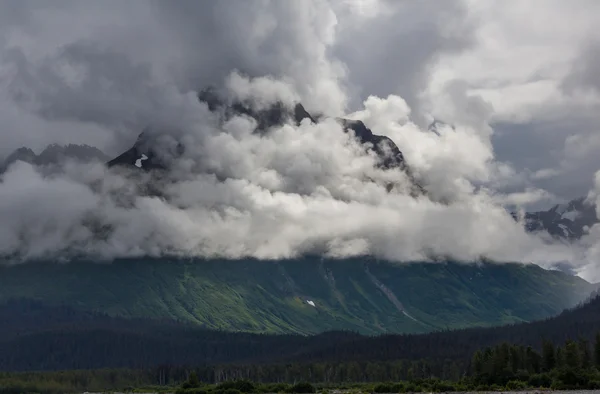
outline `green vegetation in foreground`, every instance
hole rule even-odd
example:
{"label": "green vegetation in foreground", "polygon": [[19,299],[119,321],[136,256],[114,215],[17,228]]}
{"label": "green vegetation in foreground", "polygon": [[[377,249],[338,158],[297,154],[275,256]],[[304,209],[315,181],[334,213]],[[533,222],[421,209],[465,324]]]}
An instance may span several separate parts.
{"label": "green vegetation in foreground", "polygon": [[[85,391],[164,392],[174,392],[178,394],[211,394],[318,393],[327,394],[334,390],[352,393],[393,393],[426,392],[518,391],[528,389],[575,390],[600,389],[600,334],[597,334],[593,349],[588,342],[567,340],[563,346],[556,347],[549,342],[544,342],[540,353],[529,347],[504,343],[493,347],[480,350],[473,355],[471,363],[463,373],[457,363],[447,365],[449,372],[444,371],[445,379],[434,375],[426,360],[406,364],[396,361],[384,363],[339,363],[333,368],[322,363],[275,365],[258,366],[262,380],[279,383],[259,383],[249,380],[234,378],[248,371],[248,366],[235,366],[203,368],[160,367],[146,370],[119,370],[5,373],[0,373],[0,393],[72,393]],[[342,382],[325,384],[330,378]],[[220,383],[206,383],[217,378]],[[376,382],[382,378],[387,378],[388,382]],[[401,379],[391,380],[401,374]]]}
{"label": "green vegetation in foreground", "polygon": [[395,333],[420,333],[438,330],[499,325],[547,318],[584,300],[597,287],[580,278],[530,265],[485,263],[481,264],[435,263],[389,264],[366,259],[324,260],[316,257],[298,260],[272,261],[240,260],[190,260],[148,259],[121,260],[108,264],[79,261],[66,264],[47,262],[31,263],[0,267],[0,303],[12,299],[34,299],[52,305],[63,305],[129,318],[166,318],[190,322],[213,329],[262,333],[289,333],[310,334],[334,330],[351,330],[366,334]]}

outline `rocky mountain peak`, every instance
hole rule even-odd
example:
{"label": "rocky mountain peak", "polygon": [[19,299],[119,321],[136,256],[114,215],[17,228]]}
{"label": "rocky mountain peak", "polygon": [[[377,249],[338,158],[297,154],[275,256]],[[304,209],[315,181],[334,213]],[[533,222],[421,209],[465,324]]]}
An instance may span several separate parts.
{"label": "rocky mountain peak", "polygon": [[57,165],[67,160],[74,160],[82,162],[97,161],[105,162],[108,157],[103,152],[96,148],[88,145],[82,145],[70,144],[66,145],[52,144],[46,147],[38,156],[32,149],[25,147],[18,148],[6,158],[0,166],[0,173],[5,172],[13,164],[18,161],[22,161],[37,166]]}
{"label": "rocky mountain peak", "polygon": [[572,240],[581,238],[586,232],[588,228],[598,222],[595,206],[589,202],[583,197],[569,201],[564,204],[558,204],[545,211],[527,212],[524,217],[524,224],[527,231],[534,232],[541,232],[545,231],[554,237],[562,239]]}
{"label": "rocky mountain peak", "polygon": [[[270,128],[282,125],[289,121],[299,125],[304,119],[308,119],[312,122],[319,122],[299,102],[291,108],[280,102],[267,106],[257,106],[247,101],[226,101],[214,88],[207,88],[197,94],[199,100],[207,105],[212,112],[220,112],[225,120],[237,115],[246,115],[256,120],[257,125],[255,133],[265,133]],[[399,168],[411,176],[402,153],[395,143],[388,137],[374,134],[362,121],[343,119],[337,119],[347,132],[352,132],[360,143],[368,150],[372,150],[380,158],[379,167],[386,169]],[[168,165],[154,147],[158,142],[161,133],[150,133],[143,132],[139,137],[134,146],[108,163],[109,167],[118,166],[128,167],[133,169],[137,168],[148,171],[168,168]],[[420,194],[425,191],[413,180],[415,194]],[[184,147],[180,144],[178,148],[179,154],[183,153]]]}

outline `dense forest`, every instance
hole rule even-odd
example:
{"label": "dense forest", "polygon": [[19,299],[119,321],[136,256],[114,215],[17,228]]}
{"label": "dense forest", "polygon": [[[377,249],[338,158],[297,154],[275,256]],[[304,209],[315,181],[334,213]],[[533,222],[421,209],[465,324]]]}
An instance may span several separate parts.
{"label": "dense forest", "polygon": [[391,335],[368,337],[349,332],[330,332],[315,336],[285,335],[265,335],[212,331],[173,321],[113,318],[103,314],[77,311],[67,307],[49,307],[37,302],[15,300],[0,306],[0,369],[0,392],[80,392],[84,390],[122,390],[142,387],[200,394],[224,394],[276,392],[324,392],[332,388],[351,388],[365,392],[441,391],[536,387],[567,388],[600,388],[600,298],[594,298],[580,306],[545,321],[500,327],[440,332],[422,335]]}
{"label": "dense forest", "polygon": [[[370,337],[351,332],[329,332],[314,336],[286,335],[267,335],[225,332],[201,329],[193,325],[171,321],[116,318],[101,314],[76,311],[67,307],[49,307],[33,301],[12,301],[0,306],[0,369],[6,371],[24,371],[118,368],[146,369],[162,365],[180,366],[249,365],[258,370],[268,365],[320,365],[328,371],[326,376],[337,376],[342,373],[331,370],[336,364],[353,362],[363,365],[370,363],[368,375],[377,380],[386,376],[376,372],[384,363],[389,370],[389,363],[402,363],[401,371],[407,372],[410,364],[414,371],[424,368],[416,364],[425,360],[436,375],[450,378],[464,371],[470,363],[470,358],[478,349],[494,346],[504,342],[525,346],[541,351],[542,340],[558,345],[569,339],[593,341],[600,328],[600,298],[595,298],[578,307],[564,312],[557,317],[537,322],[490,328],[481,328],[439,332],[420,335],[386,335]],[[390,376],[401,373],[389,371]]]}
{"label": "dense forest", "polygon": [[122,390],[126,391],[151,390],[158,392],[175,391],[179,394],[304,393],[327,393],[332,389],[354,392],[388,393],[515,390],[530,388],[573,389],[600,389],[600,332],[592,345],[588,340],[568,340],[561,346],[556,346],[549,341],[543,341],[539,352],[532,347],[505,343],[475,351],[467,363],[448,361],[441,364],[429,360],[411,361],[319,363],[290,363],[257,365],[187,366],[160,365],[154,368],[134,370],[93,370],[46,372],[0,373],[0,393],[40,392],[51,393],[79,392],[87,390]]}

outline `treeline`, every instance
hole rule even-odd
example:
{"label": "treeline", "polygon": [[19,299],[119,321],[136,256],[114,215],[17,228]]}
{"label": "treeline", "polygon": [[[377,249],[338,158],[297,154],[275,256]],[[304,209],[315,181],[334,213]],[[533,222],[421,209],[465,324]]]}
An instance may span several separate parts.
{"label": "treeline", "polygon": [[[274,376],[308,377],[309,381],[337,382],[351,379],[366,380],[406,379],[410,370],[414,376],[426,376],[429,372],[444,379],[453,379],[458,371],[463,373],[471,361],[471,356],[478,350],[505,342],[517,345],[532,346],[535,351],[542,352],[540,337],[555,345],[563,344],[568,338],[578,338],[592,342],[596,333],[600,330],[600,298],[596,298],[582,306],[545,321],[491,328],[478,328],[418,335],[390,335],[367,337],[350,332],[331,332],[309,337],[294,335],[264,335],[215,331],[171,321],[114,318],[101,314],[77,311],[66,307],[50,307],[33,301],[14,301],[0,306],[0,371],[39,371],[110,368],[144,370],[155,368],[160,365],[168,365],[175,370],[186,365],[203,366],[204,370],[198,372],[211,382],[220,382],[220,375],[261,381],[272,380]],[[217,371],[215,365],[226,365]]]}
{"label": "treeline", "polygon": [[542,351],[538,352],[529,346],[510,345],[506,343],[490,348],[478,351],[473,356],[471,366],[471,376],[473,381],[479,384],[488,386],[495,385],[507,387],[512,390],[530,387],[541,387],[557,389],[600,389],[600,334],[597,334],[593,347],[585,338],[577,341],[567,340],[563,346],[556,346],[547,340],[543,342]]}
{"label": "treeline", "polygon": [[51,393],[68,392],[149,389],[156,391],[176,391],[181,394],[219,394],[304,393],[325,392],[331,389],[356,389],[363,392],[385,393],[514,390],[530,388],[573,389],[600,389],[600,333],[592,344],[584,339],[566,341],[563,345],[557,346],[549,341],[543,341],[538,352],[534,347],[504,343],[478,350],[466,361],[440,360],[405,360],[370,362],[313,363],[251,364],[242,365],[190,366],[161,365],[154,368],[133,370],[101,370],[44,372],[0,373],[0,393],[40,392]]}

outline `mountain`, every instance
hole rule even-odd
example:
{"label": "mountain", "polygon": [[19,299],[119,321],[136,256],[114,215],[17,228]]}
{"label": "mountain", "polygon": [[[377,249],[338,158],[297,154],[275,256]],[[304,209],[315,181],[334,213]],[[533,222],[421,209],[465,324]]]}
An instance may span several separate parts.
{"label": "mountain", "polygon": [[[298,102],[293,108],[288,108],[282,103],[275,103],[266,108],[255,108],[251,102],[234,101],[229,103],[213,89],[207,88],[197,94],[199,101],[205,103],[211,111],[220,113],[224,122],[237,114],[253,117],[257,125],[255,132],[263,134],[268,132],[269,128],[282,125],[286,122],[292,122],[298,125],[305,119],[314,123],[318,122],[318,118],[313,116]],[[126,167],[134,170],[138,169],[146,171],[167,170],[170,166],[170,161],[184,154],[186,148],[180,143],[168,146],[166,134],[155,130],[148,130],[141,133],[133,146],[122,154],[107,163],[108,167]],[[364,146],[366,151],[373,151],[379,159],[378,166],[385,169],[398,168],[407,174],[412,183],[410,192],[414,195],[423,194],[424,190],[414,179],[401,151],[389,137],[374,134],[361,120],[337,119],[346,132],[351,132],[360,144]]]}
{"label": "mountain", "polygon": [[[526,230],[532,232],[537,232],[544,231],[548,233],[552,236],[560,239],[573,240],[579,239],[586,233],[587,229],[598,222],[595,206],[582,197],[571,201],[565,204],[558,204],[545,211],[529,212],[525,213],[523,220]],[[513,216],[517,219],[517,215],[513,213]]]}
{"label": "mountain", "polygon": [[[598,222],[594,206],[586,202],[585,198],[579,198],[564,204],[557,205],[546,211],[526,212],[522,218],[527,232],[546,232],[558,239],[577,240],[586,232],[586,228]],[[292,108],[288,108],[281,103],[276,103],[266,108],[260,109],[253,108],[252,102],[226,102],[214,89],[208,88],[198,92],[198,99],[207,105],[212,112],[220,112],[224,121],[236,115],[244,115],[256,119],[256,133],[267,133],[269,128],[289,122],[300,124],[305,118],[314,123],[320,120],[313,116],[299,103]],[[108,163],[109,167],[124,167],[147,171],[168,170],[171,160],[182,155],[186,148],[178,143],[173,146],[171,141],[167,141],[165,134],[155,131],[143,131],[132,147]],[[339,118],[338,122],[342,125],[345,131],[351,133],[367,150],[371,150],[380,158],[379,167],[387,169],[398,168],[405,172],[412,181],[411,194],[418,195],[426,193],[425,189],[415,180],[401,150],[389,137],[374,134],[362,121]],[[435,119],[428,127],[429,131],[439,135],[442,127],[455,127]],[[518,220],[518,215],[513,212],[513,217]]]}
{"label": "mountain", "polygon": [[75,160],[81,162],[97,161],[104,162],[109,159],[103,152],[96,148],[86,145],[78,145],[74,144],[64,145],[53,144],[48,146],[38,155],[31,149],[23,147],[16,150],[8,156],[0,166],[0,173],[5,172],[13,164],[18,161],[23,161],[36,166],[43,166],[56,165],[68,160]]}
{"label": "mountain", "polygon": [[[110,264],[77,261],[66,264],[42,262],[0,267],[0,303],[15,298],[43,301],[51,305],[60,305],[127,318],[171,319],[191,323],[204,328],[262,333],[287,333],[312,334],[330,330],[353,330],[367,334],[390,333],[421,333],[446,329],[507,324],[548,317],[585,299],[597,287],[577,277],[531,265],[482,263],[477,265],[466,265],[455,263],[428,263],[394,264],[378,262],[368,258],[337,260],[306,258],[281,261],[256,261],[145,259],[118,260]],[[185,154],[185,147],[168,134],[148,129],[141,134],[131,148],[107,163],[109,167],[125,167],[135,171],[147,171],[154,174],[169,171],[171,160]],[[224,121],[235,115],[243,114],[256,120],[256,133],[268,133],[271,127],[287,122],[320,121],[299,104],[290,109],[280,103],[258,109],[248,102],[226,102],[209,89],[197,95],[211,110],[219,113]],[[345,131],[352,134],[364,147],[377,155],[381,169],[397,168],[412,176],[402,153],[390,138],[375,134],[361,121],[338,119]],[[38,165],[54,164],[66,157],[86,160],[102,154],[94,148],[70,145],[66,147],[53,145],[39,155],[22,148],[9,157],[7,166],[17,160],[26,160]],[[413,180],[413,194],[426,192]],[[149,187],[160,194],[160,183]]]}
{"label": "mountain", "polygon": [[367,334],[425,332],[446,329],[505,324],[546,318],[582,301],[597,287],[577,277],[531,265],[484,263],[480,264],[432,263],[392,264],[363,259],[325,260],[318,258],[306,258],[295,260],[273,261],[239,260],[159,260],[145,259],[121,260],[108,264],[80,261],[63,264],[48,262],[29,263],[0,267],[0,303],[16,298],[42,301],[51,305],[65,305],[84,311],[95,311],[128,318],[164,318],[190,322],[204,328],[262,333],[289,333],[312,334],[332,330],[353,330]]}

